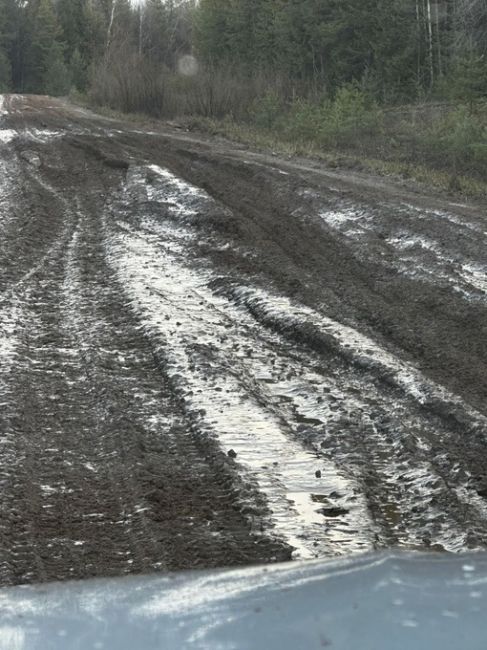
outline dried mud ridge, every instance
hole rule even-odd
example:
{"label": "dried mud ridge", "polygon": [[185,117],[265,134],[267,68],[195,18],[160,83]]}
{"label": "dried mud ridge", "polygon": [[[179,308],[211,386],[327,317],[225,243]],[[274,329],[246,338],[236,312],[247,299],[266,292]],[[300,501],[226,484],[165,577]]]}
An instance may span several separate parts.
{"label": "dried mud ridge", "polygon": [[49,98],[6,96],[0,104],[0,585],[198,567],[212,567],[340,555],[393,546],[458,552],[487,546],[487,245],[487,224],[484,209],[442,202],[366,176],[327,171],[307,161],[285,161],[169,130],[156,133],[128,127]]}

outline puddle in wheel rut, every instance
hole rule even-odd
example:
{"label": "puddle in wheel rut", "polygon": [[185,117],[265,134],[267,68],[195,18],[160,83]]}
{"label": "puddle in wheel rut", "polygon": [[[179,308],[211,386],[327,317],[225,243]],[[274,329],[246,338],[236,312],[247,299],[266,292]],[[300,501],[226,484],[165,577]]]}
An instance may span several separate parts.
{"label": "puddle in wheel rut", "polygon": [[[197,226],[201,214],[223,209],[207,193],[182,181],[163,168],[152,166],[131,166],[123,190],[115,197],[104,218],[107,256],[136,315],[192,421],[201,433],[217,439],[245,480],[250,480],[266,497],[270,513],[266,521],[254,516],[252,504],[248,504],[247,515],[261,533],[275,535],[295,547],[294,557],[307,558],[364,551],[379,546],[433,547],[453,551],[482,546],[486,538],[487,508],[470,484],[469,474],[437,449],[449,432],[437,418],[424,415],[429,404],[441,402],[458,411],[475,426],[485,426],[484,418],[442,387],[427,380],[421,372],[354,329],[258,286],[242,286],[237,277],[220,276],[208,261],[193,258],[194,246],[202,236]],[[320,356],[294,339],[302,327],[326,343]],[[387,383],[381,384],[380,375],[387,375]]]}
{"label": "puddle in wheel rut", "polygon": [[[383,205],[380,211],[364,207],[360,208],[345,205],[339,210],[324,210],[319,213],[319,218],[329,227],[345,236],[363,254],[368,241],[374,241],[373,256],[383,255],[383,262],[405,276],[426,281],[436,285],[440,282],[473,301],[478,300],[485,301],[487,296],[487,258],[484,248],[479,248],[479,259],[474,261],[465,258],[460,241],[471,251],[475,244],[487,240],[487,231],[484,224],[472,224],[444,211],[420,210],[410,205],[396,206],[393,214],[389,205]],[[444,241],[438,241],[435,237],[437,224],[441,219],[442,225],[441,235]],[[404,221],[396,218],[398,214],[406,215],[410,223],[409,228],[405,227]]]}

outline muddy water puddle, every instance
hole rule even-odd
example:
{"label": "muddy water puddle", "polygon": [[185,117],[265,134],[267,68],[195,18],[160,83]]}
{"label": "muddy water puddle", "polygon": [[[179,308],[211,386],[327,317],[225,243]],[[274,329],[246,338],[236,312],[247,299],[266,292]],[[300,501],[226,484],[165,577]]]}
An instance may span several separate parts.
{"label": "muddy water puddle", "polygon": [[[241,314],[232,314],[235,322],[229,322],[229,310],[223,299],[208,294],[199,277],[194,276],[166,254],[163,274],[154,274],[155,268],[161,269],[160,252],[144,242],[130,240],[125,233],[110,250],[110,258],[120,261],[119,272],[132,297],[133,305],[139,314],[149,336],[159,341],[166,359],[169,373],[186,402],[186,407],[194,416],[199,428],[207,434],[218,439],[224,451],[235,455],[236,463],[243,466],[250,479],[255,482],[266,497],[272,514],[267,527],[294,546],[299,557],[312,557],[324,554],[344,553],[370,547],[370,535],[359,534],[364,525],[355,526],[356,536],[349,540],[333,540],[333,524],[328,526],[322,517],[309,516],[316,511],[310,495],[323,490],[324,494],[339,493],[351,497],[350,519],[368,520],[365,504],[354,498],[355,491],[349,480],[341,476],[334,465],[305,450],[292,439],[288,424],[279,413],[266,406],[265,398],[254,384],[253,362],[256,358],[263,359],[267,351],[255,348],[262,345],[242,333]],[[299,499],[288,495],[302,495]]]}
{"label": "muddy water puddle", "polygon": [[[484,252],[481,259],[475,262],[465,257],[459,246],[459,229],[463,240],[479,250],[478,245],[479,241],[487,239],[487,230],[481,224],[469,222],[445,211],[421,210],[411,205],[396,206],[392,212],[390,204],[383,204],[374,210],[350,206],[345,203],[341,209],[327,209],[319,212],[319,218],[329,227],[345,236],[360,253],[364,255],[364,242],[369,240],[374,243],[373,251],[374,259],[378,259],[378,252],[382,250],[381,262],[386,266],[414,279],[422,279],[433,284],[443,283],[470,300],[485,300],[487,293],[487,259]],[[435,239],[430,233],[435,232],[438,236],[438,221],[443,221],[444,229],[442,240]],[[398,213],[402,215],[402,220],[397,219]],[[405,229],[405,222],[409,225]]]}

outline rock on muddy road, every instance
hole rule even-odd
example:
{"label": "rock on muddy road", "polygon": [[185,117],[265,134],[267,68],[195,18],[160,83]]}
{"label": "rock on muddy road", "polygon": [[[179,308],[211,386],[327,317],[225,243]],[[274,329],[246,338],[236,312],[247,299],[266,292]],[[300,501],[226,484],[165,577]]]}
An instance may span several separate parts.
{"label": "rock on muddy road", "polygon": [[10,96],[0,99],[0,585],[194,567],[209,567],[339,555],[392,546],[458,551],[487,547],[487,244],[487,223],[483,208],[445,203],[366,176],[327,171],[309,161],[286,161],[170,130],[151,132],[120,124],[50,98]]}

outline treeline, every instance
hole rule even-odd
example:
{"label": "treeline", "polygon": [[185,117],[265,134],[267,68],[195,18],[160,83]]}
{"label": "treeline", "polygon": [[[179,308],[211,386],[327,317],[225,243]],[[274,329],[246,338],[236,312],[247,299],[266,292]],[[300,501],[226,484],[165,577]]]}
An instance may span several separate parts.
{"label": "treeline", "polygon": [[18,92],[63,95],[73,88],[83,92],[87,92],[100,69],[116,62],[120,66],[128,64],[127,76],[131,73],[129,60],[137,54],[139,65],[149,62],[154,66],[173,68],[180,55],[191,50],[191,33],[193,1],[179,2],[172,0],[149,0],[136,4],[126,0],[0,0],[0,89]]}
{"label": "treeline", "polygon": [[360,85],[382,102],[408,101],[426,93],[443,93],[445,80],[468,66],[468,74],[482,74],[478,68],[485,68],[487,49],[487,0],[201,0],[196,19],[198,48],[206,61],[229,64],[243,68],[251,75],[263,70],[312,88],[320,93],[333,93],[348,82]]}
{"label": "treeline", "polygon": [[320,91],[334,92],[346,83],[360,83],[381,100],[387,102],[413,98],[422,93],[440,89],[442,83],[466,58],[475,62],[477,66],[485,63],[482,58],[487,52],[487,1],[481,0],[350,0],[201,0],[197,18],[199,48],[206,60],[243,66],[251,73],[265,69],[297,81],[311,82]]}
{"label": "treeline", "polygon": [[184,54],[196,54],[201,70],[211,70],[215,77],[229,71],[249,80],[265,77],[294,95],[334,95],[339,88],[352,82],[383,103],[405,102],[427,95],[445,96],[455,78],[457,85],[471,86],[470,92],[480,95],[487,91],[487,0],[199,0],[143,0],[137,3],[126,0],[0,0],[0,88],[23,92],[43,92],[60,95],[73,87],[85,92],[101,72],[106,80],[126,64],[127,77],[138,73],[145,84],[156,84],[161,71],[175,71]]}

